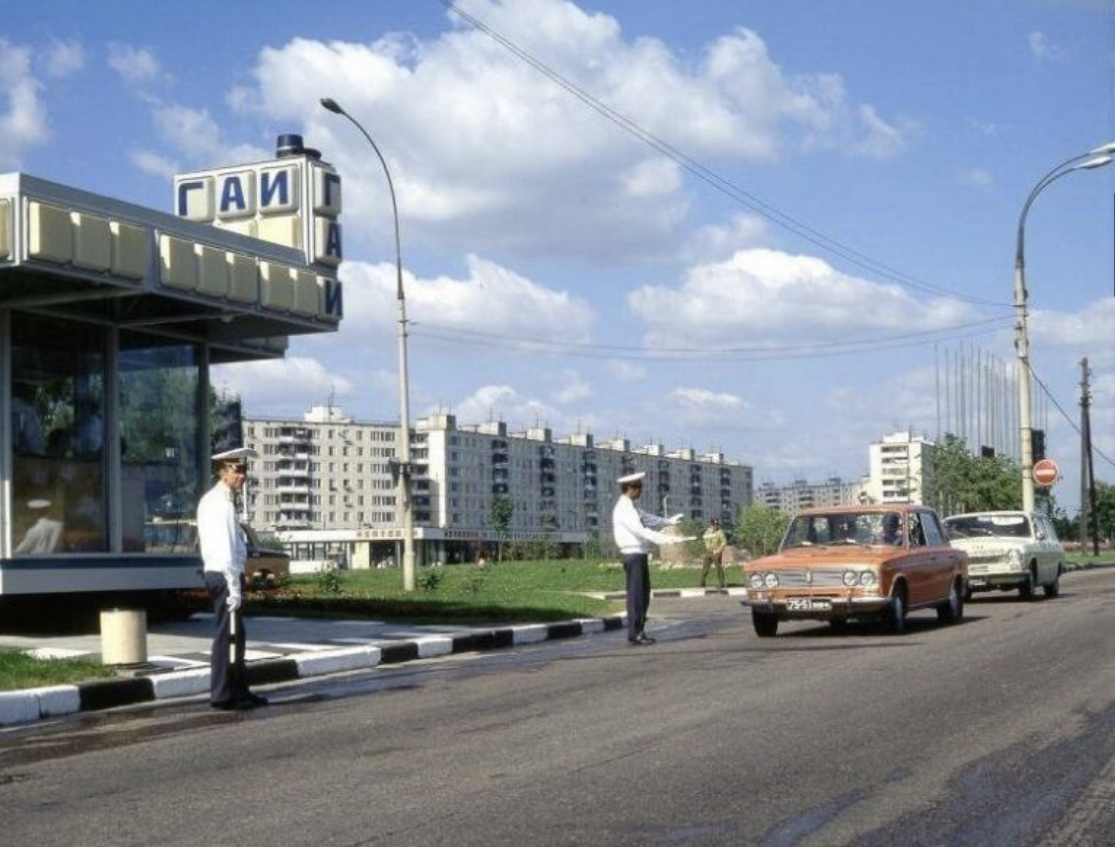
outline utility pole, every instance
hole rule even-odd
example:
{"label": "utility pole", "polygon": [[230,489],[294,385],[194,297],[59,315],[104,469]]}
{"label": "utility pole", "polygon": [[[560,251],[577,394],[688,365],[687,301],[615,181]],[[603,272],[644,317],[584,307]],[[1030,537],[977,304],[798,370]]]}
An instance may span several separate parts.
{"label": "utility pole", "polygon": [[1090,371],[1086,357],[1081,360],[1082,377],[1081,382],[1081,425],[1082,447],[1081,474],[1081,542],[1083,547],[1090,523],[1094,555],[1099,556],[1098,530],[1092,444],[1090,430]]}

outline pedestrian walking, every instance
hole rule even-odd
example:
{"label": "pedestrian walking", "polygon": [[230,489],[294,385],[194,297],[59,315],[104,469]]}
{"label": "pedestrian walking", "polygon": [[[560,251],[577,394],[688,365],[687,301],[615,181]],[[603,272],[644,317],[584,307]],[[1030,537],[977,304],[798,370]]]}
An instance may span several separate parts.
{"label": "pedestrian walking", "polygon": [[723,564],[723,554],[727,544],[725,534],[721,528],[718,520],[713,517],[702,537],[705,549],[704,560],[699,587],[705,587],[708,573],[712,565],[716,566],[719,589],[725,589],[725,574]]}
{"label": "pedestrian walking", "polygon": [[681,514],[666,518],[650,514],[638,508],[634,502],[641,496],[646,473],[640,472],[619,477],[620,495],[613,509],[613,537],[622,557],[625,574],[628,640],[631,645],[649,645],[656,641],[644,632],[650,597],[650,583],[648,555],[653,545],[662,545],[684,543],[695,538],[658,532],[657,529],[676,524],[681,520]]}
{"label": "pedestrian walking", "polygon": [[212,604],[215,627],[211,658],[211,706],[218,709],[243,710],[268,704],[266,698],[251,693],[248,687],[244,656],[246,639],[241,609],[245,585],[244,568],[247,556],[247,546],[244,532],[239,522],[235,502],[235,493],[243,488],[248,468],[247,460],[257,455],[249,448],[239,448],[212,455],[218,481],[200,500],[197,512],[197,528],[205,582]]}

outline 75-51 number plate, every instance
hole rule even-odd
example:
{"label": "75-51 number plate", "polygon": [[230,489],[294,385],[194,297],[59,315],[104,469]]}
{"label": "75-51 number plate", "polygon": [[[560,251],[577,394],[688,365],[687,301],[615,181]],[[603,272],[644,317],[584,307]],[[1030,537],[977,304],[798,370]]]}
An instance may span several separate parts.
{"label": "75-51 number plate", "polygon": [[789,598],[786,602],[787,610],[792,611],[826,611],[831,610],[832,606],[831,601],[826,599],[802,598]]}

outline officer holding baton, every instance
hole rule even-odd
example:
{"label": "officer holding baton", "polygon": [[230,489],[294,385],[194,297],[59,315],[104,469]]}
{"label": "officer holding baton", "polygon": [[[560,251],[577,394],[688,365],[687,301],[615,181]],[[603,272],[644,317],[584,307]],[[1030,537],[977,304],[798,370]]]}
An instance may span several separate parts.
{"label": "officer holding baton", "polygon": [[244,571],[247,554],[246,540],[237,515],[235,493],[243,488],[247,472],[247,460],[257,455],[249,448],[238,448],[213,455],[218,481],[200,500],[197,512],[197,529],[206,585],[212,604],[215,628],[211,659],[211,707],[224,710],[245,710],[268,704],[266,698],[251,693],[248,687],[244,656],[246,639],[241,612],[245,582]]}

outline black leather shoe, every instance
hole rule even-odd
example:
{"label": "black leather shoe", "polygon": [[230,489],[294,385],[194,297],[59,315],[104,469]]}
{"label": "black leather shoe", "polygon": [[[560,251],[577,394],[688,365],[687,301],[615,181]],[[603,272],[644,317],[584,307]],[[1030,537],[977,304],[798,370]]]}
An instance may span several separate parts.
{"label": "black leather shoe", "polygon": [[652,637],[648,636],[644,633],[640,633],[640,634],[637,638],[639,642],[645,645],[651,645],[656,643],[656,639]]}
{"label": "black leather shoe", "polygon": [[211,708],[228,711],[239,711],[254,708],[253,704],[246,700],[234,700],[232,701],[212,701],[210,704]]}
{"label": "black leather shoe", "polygon": [[646,642],[642,639],[638,637],[633,638],[628,639],[629,646],[646,646]]}

